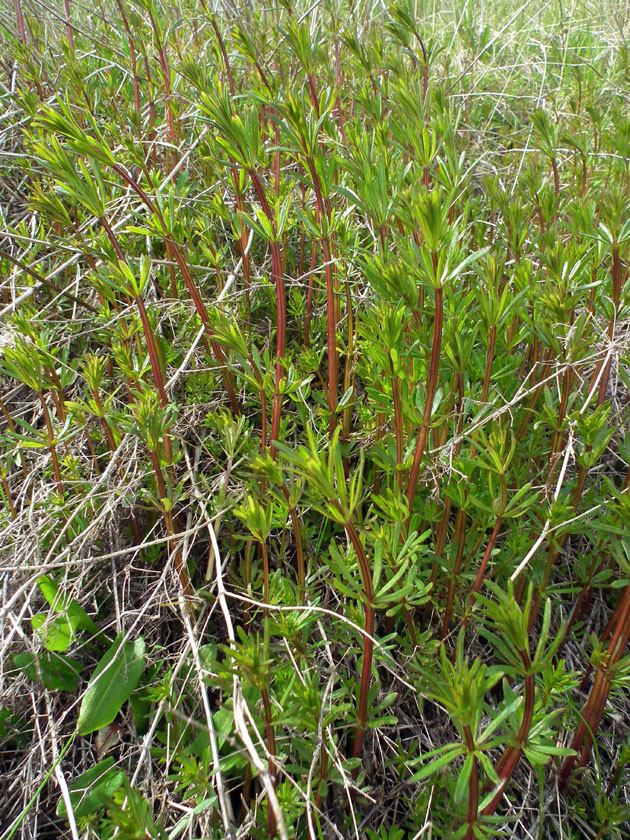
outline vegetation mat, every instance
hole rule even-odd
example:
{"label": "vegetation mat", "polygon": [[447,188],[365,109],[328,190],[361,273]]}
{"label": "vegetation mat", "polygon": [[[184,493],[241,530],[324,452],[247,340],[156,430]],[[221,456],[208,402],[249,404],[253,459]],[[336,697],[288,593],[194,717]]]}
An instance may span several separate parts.
{"label": "vegetation mat", "polygon": [[274,838],[401,840],[624,838],[629,836],[630,538],[629,322],[630,210],[630,6],[611,0],[493,0],[334,0],[216,3],[212,0],[6,0],[0,7],[0,767],[0,838],[143,840]]}

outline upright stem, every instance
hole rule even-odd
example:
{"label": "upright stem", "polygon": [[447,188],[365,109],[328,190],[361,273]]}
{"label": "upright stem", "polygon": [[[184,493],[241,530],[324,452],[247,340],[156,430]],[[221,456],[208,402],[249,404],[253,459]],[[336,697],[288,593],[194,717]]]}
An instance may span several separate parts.
{"label": "upright stem", "polygon": [[[271,705],[266,684],[261,686],[261,697],[263,702],[268,754],[269,752],[268,769],[274,791],[277,785],[275,756],[276,754],[275,735],[273,726]],[[265,540],[261,540],[259,544],[261,549],[263,568],[263,600],[265,605],[263,609],[263,634],[264,640],[263,657],[266,664],[270,658],[270,617],[268,605],[269,601],[269,565],[267,548]],[[276,822],[272,807],[268,800],[267,807],[267,823],[268,837],[272,839],[275,835]]]}
{"label": "upright stem", "polygon": [[501,786],[491,801],[483,811],[484,816],[488,816],[493,814],[500,801],[506,786],[516,769],[523,754],[532,723],[535,704],[535,679],[534,674],[530,673],[531,665],[528,650],[519,651],[525,673],[524,704],[523,715],[516,739],[516,744],[506,748],[497,763],[495,769],[501,781]]}
{"label": "upright stem", "polygon": [[440,637],[443,640],[448,634],[458,577],[461,567],[465,543],[466,527],[466,509],[461,507],[458,509],[455,526],[455,539],[457,543],[457,551],[453,569],[450,580],[446,606],[444,614]]}
{"label": "upright stem", "polygon": [[272,408],[271,445],[273,451],[273,441],[279,439],[282,405],[282,395],[280,391],[280,387],[285,374],[282,362],[285,355],[286,339],[286,301],[280,250],[277,242],[271,242],[272,256],[272,274],[275,281],[276,291],[277,324],[276,343],[275,389]]}
{"label": "upright stem", "polygon": [[315,269],[317,257],[317,241],[313,240],[311,248],[311,256],[309,272],[309,280],[307,294],[303,342],[305,347],[309,347],[309,337],[310,323],[312,315],[313,295],[314,287]]}
{"label": "upright stem", "polygon": [[165,47],[160,36],[159,30],[152,11],[149,7],[148,10],[149,15],[153,28],[154,34],[157,44],[157,51],[164,82],[164,101],[170,142],[173,147],[168,153],[168,160],[167,169],[169,173],[175,165],[175,153],[174,149],[177,145],[177,135],[175,122],[172,105],[172,97],[170,79],[170,69]]}
{"label": "upright stem", "polygon": [[26,38],[24,22],[21,5],[21,0],[14,0],[14,4],[16,16],[17,25],[20,41],[24,46],[26,43]]}
{"label": "upright stem", "polygon": [[[209,336],[212,336],[212,324],[201,295],[193,279],[187,263],[179,247],[170,233],[164,232],[163,235],[167,250],[172,256],[177,264],[198,314]],[[167,230],[164,218],[159,208],[149,197],[139,184],[119,164],[107,162],[112,168],[141,199],[151,214],[157,218],[163,231]],[[227,367],[227,361],[220,346],[211,339],[210,343],[216,360],[223,369],[223,376],[224,382],[233,413],[237,415],[241,414],[231,374]]]}
{"label": "upright stem", "polygon": [[[157,391],[161,407],[164,409],[169,403],[165,390],[164,381],[161,362],[157,344],[142,297],[134,296],[142,325],[150,361],[154,384]],[[100,221],[113,246],[119,260],[126,264],[126,259],[118,241],[106,218],[102,217]],[[165,434],[164,439],[165,456],[168,463],[172,463],[172,445],[169,434]]]}
{"label": "upright stem", "polygon": [[398,376],[394,372],[393,365],[390,356],[390,367],[392,391],[392,397],[394,412],[395,438],[396,444],[396,473],[395,478],[398,489],[402,491],[402,479],[403,449],[404,445],[403,434],[403,426]]}
{"label": "upright stem", "polygon": [[139,85],[139,80],[137,70],[137,61],[134,43],[131,36],[131,32],[126,14],[121,0],[115,0],[120,13],[127,36],[130,53],[133,79],[134,101],[134,108],[138,125],[140,122],[140,108]]}
{"label": "upright stem", "polygon": [[[264,712],[267,743],[267,748],[269,753],[268,766],[268,770],[272,786],[275,790],[277,783],[276,763],[275,758],[276,750],[274,729],[272,719],[271,705],[268,692],[266,687],[261,687],[261,696]],[[268,800],[267,807],[267,830],[269,839],[275,837],[276,829],[276,822],[273,809]]]}
{"label": "upright stem", "polygon": [[51,456],[53,467],[53,471],[58,492],[63,499],[64,493],[56,447],[54,441],[54,432],[50,415],[46,401],[42,392],[37,393],[42,409],[45,424],[47,432],[48,446]]}
{"label": "upright stem", "polygon": [[[475,840],[476,836],[474,830],[478,817],[479,782],[478,775],[478,764],[475,756],[473,759],[473,765],[469,781],[468,802],[466,820],[468,828],[465,836],[465,840]],[[475,749],[475,745],[470,726],[465,726],[464,733],[466,746],[470,754],[474,754]]]}
{"label": "upright stem", "polygon": [[612,683],[612,673],[616,664],[621,657],[630,636],[630,585],[624,591],[613,617],[615,629],[609,643],[604,661],[598,668],[588,700],[572,742],[571,747],[577,753],[566,757],[560,772],[560,783],[563,788],[566,783],[577,758],[578,767],[586,765],[592,742],[603,714]]}
{"label": "upright stem", "polygon": [[[275,283],[276,293],[277,324],[276,337],[275,391],[272,408],[271,449],[273,455],[273,441],[278,439],[280,426],[282,405],[282,395],[280,391],[280,385],[284,377],[284,370],[282,362],[285,354],[286,340],[286,297],[284,283],[282,258],[278,241],[274,238],[270,243],[272,259],[272,276]],[[273,228],[274,236],[277,232],[275,219],[267,198],[263,184],[255,169],[248,170],[254,189],[263,209]]]}
{"label": "upright stem", "polygon": [[[104,408],[97,389],[91,389],[97,409],[99,412],[99,420],[112,454],[116,452],[117,448],[114,436],[111,427],[106,418]],[[137,545],[140,543],[141,539],[137,517],[131,508],[129,512],[133,535]],[[118,468],[119,475],[122,481],[124,477],[122,466],[119,463]]]}
{"label": "upright stem", "polygon": [[481,399],[482,404],[486,402],[489,390],[492,366],[496,336],[496,325],[490,325],[489,336],[489,341],[486,359],[486,364]]}
{"label": "upright stem", "polygon": [[410,515],[420,469],[420,465],[426,444],[438,378],[443,320],[443,289],[437,286],[434,290],[435,306],[435,313],[431,354],[427,381],[423,419],[419,433],[406,492]]}
{"label": "upright stem", "polygon": [[66,27],[69,47],[72,54],[74,57],[74,47],[73,32],[71,22],[70,7],[69,0],[64,0],[64,8],[66,16]]}
{"label": "upright stem", "polygon": [[[174,543],[174,536],[178,533],[177,519],[168,511],[164,508],[162,513],[168,540],[169,553],[173,559],[177,575],[185,598],[190,598],[193,594],[193,587],[183,558],[179,549]],[[151,460],[156,478],[160,499],[164,499],[168,498],[168,492],[160,464],[158,454],[152,450],[149,450]]]}
{"label": "upright stem", "polygon": [[357,724],[352,752],[354,758],[362,757],[364,736],[367,721],[368,705],[368,698],[373,652],[373,642],[375,613],[373,603],[374,598],[371,572],[365,551],[359,536],[351,520],[343,523],[347,534],[356,552],[363,579],[364,595],[365,634],[363,638],[363,661],[360,682],[357,716]]}
{"label": "upright stem", "polygon": [[487,566],[503,520],[502,515],[498,515],[488,543],[472,589],[468,605],[468,611],[470,611],[474,603],[474,597],[481,587]]}
{"label": "upright stem", "polygon": [[296,557],[297,563],[297,575],[299,595],[303,599],[305,591],[305,563],[304,552],[299,520],[295,506],[291,505],[289,499],[290,499],[288,491],[282,486],[288,506],[291,519],[295,542]]}

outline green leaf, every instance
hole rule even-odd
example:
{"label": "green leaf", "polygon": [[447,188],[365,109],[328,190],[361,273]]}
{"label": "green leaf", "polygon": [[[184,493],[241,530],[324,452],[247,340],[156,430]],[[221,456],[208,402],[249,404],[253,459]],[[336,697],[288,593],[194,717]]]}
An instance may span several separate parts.
{"label": "green leaf", "polygon": [[68,621],[62,616],[57,616],[49,621],[48,616],[44,613],[39,613],[31,617],[32,628],[36,631],[47,650],[65,652],[71,644],[74,635],[71,627]]}
{"label": "green leaf", "polygon": [[466,757],[463,765],[458,777],[454,792],[454,800],[457,805],[462,802],[468,791],[468,783],[472,773],[474,764],[474,755],[470,752]]}
{"label": "green leaf", "polygon": [[220,749],[226,741],[228,737],[232,732],[234,728],[234,717],[233,712],[229,709],[224,707],[213,713],[212,717],[217,736],[217,744]]}
{"label": "green leaf", "polygon": [[410,780],[412,782],[421,781],[435,774],[439,769],[455,760],[459,756],[465,752],[464,746],[455,746],[453,749],[452,745],[446,748],[444,754],[423,768],[412,776]]}
{"label": "green leaf", "polygon": [[78,731],[80,735],[86,735],[111,723],[138,684],[144,669],[144,660],[145,644],[142,636],[132,642],[123,643],[124,636],[121,632],[101,659],[92,675],[87,689],[83,697],[78,720]]}
{"label": "green leaf", "polygon": [[478,743],[484,743],[496,729],[502,725],[505,720],[512,716],[522,701],[522,697],[516,697],[498,714],[491,721],[478,740]]}
{"label": "green leaf", "polygon": [[366,724],[368,728],[374,729],[383,727],[388,726],[395,726],[398,722],[398,717],[391,715],[385,715],[387,716],[376,717],[378,718],[370,717]]}
{"label": "green leaf", "polygon": [[[82,818],[90,815],[106,804],[123,783],[124,771],[114,769],[114,758],[110,756],[78,776],[69,786],[70,802],[75,818]],[[67,818],[66,802],[60,797],[56,809],[56,815],[63,819]]]}
{"label": "green leaf", "polygon": [[67,601],[69,600],[59,595],[59,587],[57,583],[47,575],[43,575],[38,578],[37,585],[48,603],[56,613],[67,612],[67,619],[74,634],[79,630],[83,630],[95,636],[101,635],[98,628],[94,622],[76,600]]}
{"label": "green leaf", "polygon": [[13,657],[15,666],[23,670],[34,683],[40,680],[48,690],[75,691],[78,685],[79,674],[83,666],[79,663],[58,653],[50,651],[44,651],[36,658],[31,654],[26,652],[17,654]]}

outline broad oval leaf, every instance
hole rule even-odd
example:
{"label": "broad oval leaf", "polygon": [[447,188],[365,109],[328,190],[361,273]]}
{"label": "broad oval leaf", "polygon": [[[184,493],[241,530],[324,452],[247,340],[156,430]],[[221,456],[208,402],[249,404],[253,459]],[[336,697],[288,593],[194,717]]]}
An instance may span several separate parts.
{"label": "broad oval leaf", "polygon": [[144,669],[145,642],[142,636],[132,642],[123,643],[124,634],[120,633],[109,649],[100,660],[93,673],[81,704],[78,721],[78,734],[86,735],[111,723],[138,684]]}

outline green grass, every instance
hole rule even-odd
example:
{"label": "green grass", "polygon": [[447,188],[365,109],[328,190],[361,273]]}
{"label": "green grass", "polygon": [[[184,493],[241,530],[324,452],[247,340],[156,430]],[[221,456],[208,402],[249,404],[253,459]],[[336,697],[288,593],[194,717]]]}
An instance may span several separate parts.
{"label": "green grass", "polygon": [[381,838],[616,838],[628,833],[630,570],[629,306],[630,212],[629,15],[615,3],[503,2],[250,4],[109,0],[93,5],[16,0],[0,8],[2,123],[0,127],[0,538],[3,592],[0,619],[0,838]]}

